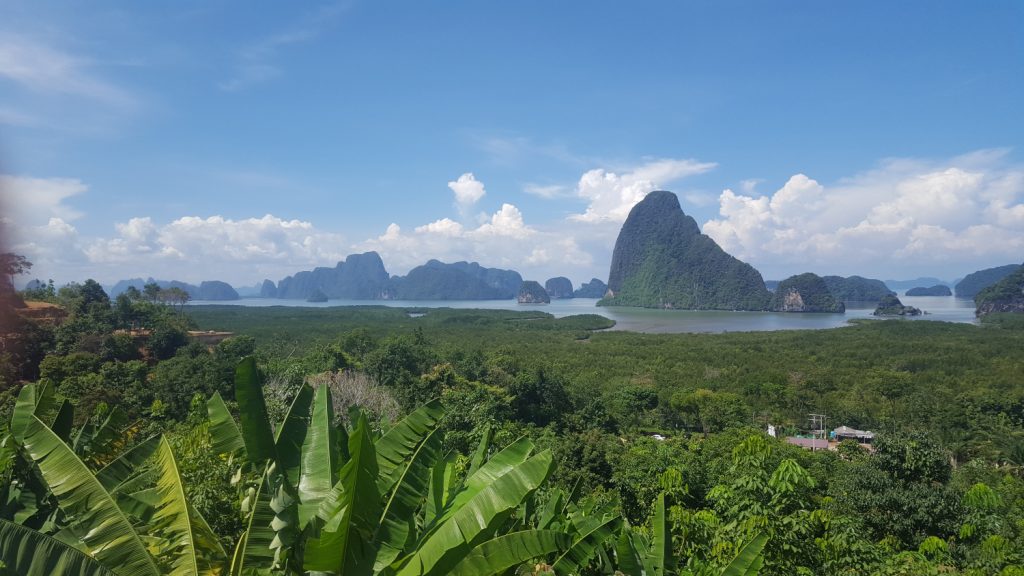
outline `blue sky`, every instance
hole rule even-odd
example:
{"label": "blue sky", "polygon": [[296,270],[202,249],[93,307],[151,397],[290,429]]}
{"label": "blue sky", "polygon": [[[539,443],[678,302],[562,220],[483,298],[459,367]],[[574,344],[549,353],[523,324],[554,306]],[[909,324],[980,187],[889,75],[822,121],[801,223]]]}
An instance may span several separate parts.
{"label": "blue sky", "polygon": [[140,275],[196,281],[217,278],[243,285],[334,262],[350,252],[377,249],[393,274],[435,257],[513,268],[539,280],[561,273],[578,282],[606,275],[615,236],[630,206],[652,189],[672,189],[709,236],[774,279],[806,271],[886,277],[928,275],[951,279],[978,268],[1024,260],[1024,113],[1024,4],[1017,2],[514,2],[343,2],[339,3],[117,2],[74,3],[8,0],[0,8],[0,168],[10,242],[37,264],[33,275],[62,281],[95,277],[104,282]]}

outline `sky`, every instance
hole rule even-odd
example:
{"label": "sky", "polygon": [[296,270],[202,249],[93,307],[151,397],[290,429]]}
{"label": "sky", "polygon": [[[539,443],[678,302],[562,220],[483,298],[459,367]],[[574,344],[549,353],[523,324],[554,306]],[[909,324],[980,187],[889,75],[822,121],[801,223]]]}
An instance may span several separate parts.
{"label": "sky", "polygon": [[35,263],[29,278],[112,283],[124,277],[223,281],[242,287],[340,261],[349,253],[377,250],[393,275],[434,258],[516,269],[526,278],[606,279],[616,235],[631,207],[653,189],[670,189],[707,235],[773,280],[804,272],[903,279],[929,275],[949,281],[977,269],[1024,261],[1024,3],[1018,1],[948,2],[687,1],[683,2],[250,2],[219,0],[169,2],[4,0],[0,5],[0,219],[10,248]]}

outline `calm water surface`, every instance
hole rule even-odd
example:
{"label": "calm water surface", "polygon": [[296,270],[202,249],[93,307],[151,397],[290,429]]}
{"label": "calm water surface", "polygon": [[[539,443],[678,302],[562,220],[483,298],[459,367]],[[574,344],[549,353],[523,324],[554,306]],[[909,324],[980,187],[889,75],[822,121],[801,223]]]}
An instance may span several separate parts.
{"label": "calm water surface", "polygon": [[[614,329],[650,333],[670,333],[762,331],[833,328],[845,325],[850,319],[872,319],[875,303],[847,303],[847,312],[841,314],[659,310],[617,307],[596,307],[596,299],[553,300],[549,305],[521,305],[512,300],[421,301],[381,300],[331,300],[325,303],[310,303],[300,300],[247,298],[235,301],[193,301],[190,305],[235,305],[259,307],[275,306],[325,307],[378,305],[397,307],[518,310],[540,310],[558,317],[590,313],[601,315],[617,321]],[[900,297],[903,304],[923,309],[927,314],[907,321],[939,321],[975,323],[973,300],[950,297]]]}

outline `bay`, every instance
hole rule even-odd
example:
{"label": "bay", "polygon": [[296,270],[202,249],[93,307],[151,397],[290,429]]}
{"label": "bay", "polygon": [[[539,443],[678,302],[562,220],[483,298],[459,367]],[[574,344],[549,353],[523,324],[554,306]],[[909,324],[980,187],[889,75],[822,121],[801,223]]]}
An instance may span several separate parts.
{"label": "bay", "polygon": [[[259,307],[273,306],[322,307],[353,306],[382,306],[406,308],[436,308],[541,311],[560,317],[579,314],[597,314],[616,321],[613,329],[649,333],[710,333],[807,329],[825,329],[843,326],[853,319],[876,319],[872,315],[876,302],[848,302],[846,314],[786,313],[759,312],[669,310],[596,306],[597,299],[579,298],[553,301],[546,305],[522,305],[513,300],[446,300],[424,301],[394,300],[333,300],[323,303],[311,303],[300,300],[261,298],[247,298],[233,301],[193,301],[188,305],[233,305]],[[916,297],[900,296],[903,304],[923,309],[927,314],[905,321],[942,321],[964,323],[976,323],[973,300],[951,297]]]}

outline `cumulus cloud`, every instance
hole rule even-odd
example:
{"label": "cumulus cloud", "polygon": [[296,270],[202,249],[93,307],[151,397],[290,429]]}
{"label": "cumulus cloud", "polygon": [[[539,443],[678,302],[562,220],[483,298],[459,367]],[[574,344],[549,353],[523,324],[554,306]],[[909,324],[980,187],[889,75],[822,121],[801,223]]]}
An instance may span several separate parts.
{"label": "cumulus cloud", "polygon": [[39,178],[0,174],[0,189],[7,200],[5,208],[14,222],[21,225],[39,225],[54,217],[67,221],[72,221],[81,217],[81,212],[69,205],[66,200],[88,192],[88,186],[80,180],[72,178]]}
{"label": "cumulus cloud", "polygon": [[760,196],[725,189],[719,197],[719,217],[706,222],[702,230],[730,252],[756,265],[787,273],[807,270],[847,273],[874,269],[898,276],[925,270],[935,275],[937,265],[954,266],[957,274],[994,264],[1021,261],[1024,247],[1024,168],[1006,164],[1004,153],[986,151],[939,162],[899,159],[889,160],[872,170],[826,186],[804,174],[795,174],[773,194]]}
{"label": "cumulus cloud", "polygon": [[531,274],[542,280],[568,270],[579,270],[589,267],[593,262],[592,257],[578,245],[574,238],[558,232],[543,230],[527,224],[521,211],[513,204],[506,203],[476,228],[465,226],[446,218],[417,227],[407,233],[397,224],[391,224],[382,235],[358,244],[353,248],[358,251],[374,250],[379,252],[392,273],[402,274],[432,258],[448,262],[464,260],[477,261],[486,266],[515,268],[529,278]]}
{"label": "cumulus cloud", "polygon": [[[60,216],[51,216],[44,222],[3,220],[12,238],[12,250],[27,256],[35,264],[33,273],[60,281],[79,280],[90,276],[106,283],[132,276],[152,276],[189,281],[219,279],[231,282],[252,282],[264,277],[276,279],[304,268],[332,263],[342,259],[349,253],[343,236],[318,229],[308,221],[283,219],[269,214],[260,218],[232,219],[219,216],[202,217],[188,216],[161,224],[148,217],[132,218],[114,225],[114,234],[108,237],[83,237],[73,225]],[[61,212],[60,203],[50,202],[50,212]]]}
{"label": "cumulus cloud", "polygon": [[691,159],[664,159],[651,161],[624,172],[618,173],[602,169],[593,169],[583,174],[577,184],[576,191],[578,196],[587,200],[589,204],[584,213],[572,215],[570,219],[582,222],[596,223],[624,221],[632,207],[641,200],[650,192],[686,177],[707,172],[715,167],[716,163],[702,162]]}
{"label": "cumulus cloud", "polygon": [[473,173],[469,172],[461,175],[457,180],[448,182],[448,186],[454,193],[456,204],[463,216],[486,194],[484,184],[476,179]]}

